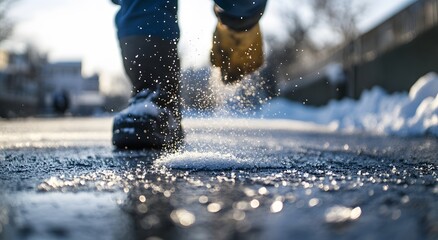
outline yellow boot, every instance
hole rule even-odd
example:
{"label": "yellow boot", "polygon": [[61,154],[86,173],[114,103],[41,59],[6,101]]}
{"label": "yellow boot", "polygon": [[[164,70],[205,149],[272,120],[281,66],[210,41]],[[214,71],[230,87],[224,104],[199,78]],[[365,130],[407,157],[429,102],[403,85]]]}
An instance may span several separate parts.
{"label": "yellow boot", "polygon": [[262,39],[259,24],[257,24],[249,30],[239,32],[231,29],[219,22],[216,27],[213,37],[213,43],[210,60],[213,66],[220,67],[223,82],[227,84],[236,82],[242,79],[246,75],[255,71],[263,64],[263,58]]}

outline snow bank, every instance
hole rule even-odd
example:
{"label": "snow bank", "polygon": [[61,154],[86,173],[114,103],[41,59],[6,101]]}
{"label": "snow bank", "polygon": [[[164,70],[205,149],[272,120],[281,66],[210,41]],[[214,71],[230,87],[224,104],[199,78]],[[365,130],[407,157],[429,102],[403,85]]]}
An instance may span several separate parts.
{"label": "snow bank", "polygon": [[405,136],[422,135],[429,134],[438,136],[438,75],[435,73],[429,73],[418,80],[410,89],[409,94],[403,93],[388,95],[385,91],[378,87],[364,93],[358,101],[347,99],[340,101],[332,101],[327,106],[318,108],[310,107],[297,103],[293,103],[286,100],[277,98],[262,107],[259,113],[259,117],[270,118],[280,118],[291,119],[322,124],[335,124],[339,130],[356,131],[364,131],[381,134],[391,134]]}

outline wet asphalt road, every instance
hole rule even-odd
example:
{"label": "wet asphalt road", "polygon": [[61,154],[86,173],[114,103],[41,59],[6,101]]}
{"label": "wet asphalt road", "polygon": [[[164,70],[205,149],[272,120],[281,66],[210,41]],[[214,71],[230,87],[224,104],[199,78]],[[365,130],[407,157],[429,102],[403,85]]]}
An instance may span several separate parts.
{"label": "wet asphalt road", "polygon": [[[175,165],[178,169],[171,169],[172,165],[160,165],[160,159],[173,158],[154,151],[114,151],[110,143],[111,118],[89,119],[32,119],[21,121],[0,121],[0,239],[438,239],[438,139],[429,137],[408,138],[332,133],[294,125],[293,122],[228,120],[226,124],[221,120],[184,120],[188,138],[182,153],[176,153],[186,162],[206,152],[213,153],[220,158],[217,166],[205,165]],[[243,165],[219,164],[230,155],[247,161]]]}

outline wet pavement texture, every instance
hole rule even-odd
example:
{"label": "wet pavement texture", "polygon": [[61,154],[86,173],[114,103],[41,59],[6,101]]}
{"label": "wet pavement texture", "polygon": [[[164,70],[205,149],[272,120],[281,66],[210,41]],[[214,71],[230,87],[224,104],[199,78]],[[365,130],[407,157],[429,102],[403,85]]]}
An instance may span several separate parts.
{"label": "wet pavement texture", "polygon": [[431,137],[387,137],[357,134],[346,134],[304,130],[299,127],[279,127],[274,120],[261,120],[257,123],[265,127],[244,127],[245,120],[236,119],[225,121],[190,119],[184,121],[187,137],[183,152],[201,153],[212,152],[225,158],[231,154],[238,159],[251,159],[244,165],[225,165],[198,167],[192,164],[174,169],[160,163],[160,159],[172,157],[155,151],[115,151],[110,143],[111,118],[106,118],[78,119],[30,119],[18,121],[0,121],[0,239],[389,239],[438,239],[438,139]]}

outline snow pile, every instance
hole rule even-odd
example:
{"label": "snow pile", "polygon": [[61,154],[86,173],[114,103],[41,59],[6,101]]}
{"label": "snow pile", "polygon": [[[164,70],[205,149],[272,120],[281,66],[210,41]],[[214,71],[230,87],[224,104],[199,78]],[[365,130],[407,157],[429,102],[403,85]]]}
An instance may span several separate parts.
{"label": "snow pile", "polygon": [[391,134],[405,136],[430,134],[438,137],[438,75],[435,73],[429,73],[418,80],[410,89],[409,94],[401,93],[389,95],[382,88],[376,87],[369,91],[363,93],[359,101],[354,101],[350,99],[346,99],[341,101],[332,101],[327,106],[319,108],[309,107],[297,103],[293,103],[283,99],[275,99],[270,102],[261,108],[259,115],[265,118],[284,118],[316,123],[319,124],[336,124],[339,130],[356,131],[366,131],[381,134]]}

